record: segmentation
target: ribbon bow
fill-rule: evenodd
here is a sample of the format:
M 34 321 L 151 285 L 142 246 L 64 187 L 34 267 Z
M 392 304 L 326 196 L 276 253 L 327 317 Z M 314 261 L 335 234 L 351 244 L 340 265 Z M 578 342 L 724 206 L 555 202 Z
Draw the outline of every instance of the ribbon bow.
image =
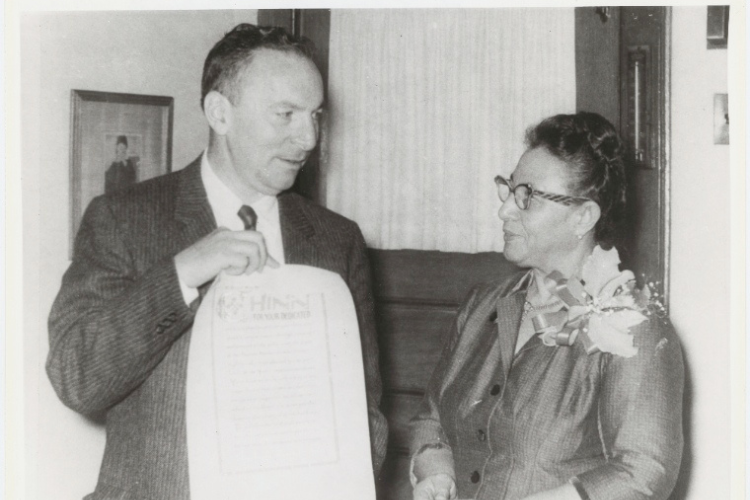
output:
M 588 317 L 587 313 L 588 309 L 587 304 L 591 299 L 580 280 L 574 279 L 567 279 L 557 270 L 545 277 L 543 285 L 554 295 L 561 299 L 565 305 L 566 310 L 540 314 L 531 319 L 536 334 L 542 334 L 542 340 L 545 345 L 552 346 L 558 345 L 565 346 L 571 346 L 579 339 L 588 354 L 593 354 L 599 350 L 587 333 Z

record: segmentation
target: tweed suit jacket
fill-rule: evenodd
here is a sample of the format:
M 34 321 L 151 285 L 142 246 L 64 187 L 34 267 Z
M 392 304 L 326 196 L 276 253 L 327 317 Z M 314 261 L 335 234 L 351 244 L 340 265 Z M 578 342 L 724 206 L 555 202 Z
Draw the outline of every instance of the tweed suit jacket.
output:
M 53 387 L 64 404 L 83 414 L 106 411 L 106 446 L 96 491 L 86 499 L 189 499 L 185 412 L 187 358 L 191 329 L 199 299 L 189 306 L 184 303 L 172 257 L 217 227 L 200 177 L 200 158 L 183 170 L 138 184 L 132 188 L 93 200 L 85 213 L 75 244 L 73 260 L 65 275 L 49 319 L 50 350 L 46 368 Z M 295 194 L 287 193 L 278 196 L 285 261 L 291 264 L 306 264 L 339 273 L 353 294 L 361 335 L 373 461 L 376 477 L 385 454 L 388 424 L 379 409 L 381 389 L 369 270 L 363 237 L 356 224 Z
M 514 355 L 528 281 L 521 273 L 507 280 L 476 287 L 462 306 L 418 414 L 411 423 L 412 480 L 416 482 L 432 474 L 445 473 L 455 477 L 459 498 L 514 500 L 573 481 L 584 500 L 666 499 L 674 487 L 681 459 L 683 441 L 682 424 L 683 363 L 681 347 L 669 323 L 656 316 L 631 329 L 638 353 L 630 359 L 605 353 L 587 354 L 578 341 L 571 347 L 548 347 L 535 335 Z

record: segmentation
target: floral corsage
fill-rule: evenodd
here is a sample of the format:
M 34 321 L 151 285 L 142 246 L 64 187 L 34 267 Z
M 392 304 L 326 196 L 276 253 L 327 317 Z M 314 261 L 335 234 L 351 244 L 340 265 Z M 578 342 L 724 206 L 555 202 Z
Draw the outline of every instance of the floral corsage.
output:
M 542 334 L 542 341 L 549 346 L 565 345 L 570 346 L 577 341 L 581 342 L 587 353 L 591 354 L 600 351 L 628 358 L 637 354 L 630 328 L 643 322 L 655 309 L 663 312 L 663 307 L 654 301 L 648 285 L 638 290 L 632 271 L 619 271 L 620 258 L 616 248 L 606 251 L 597 245 L 582 268 L 581 279 L 565 279 L 560 272 L 550 273 L 545 279 L 544 286 L 563 301 L 564 309 L 558 312 L 541 314 L 532 319 L 536 332 Z

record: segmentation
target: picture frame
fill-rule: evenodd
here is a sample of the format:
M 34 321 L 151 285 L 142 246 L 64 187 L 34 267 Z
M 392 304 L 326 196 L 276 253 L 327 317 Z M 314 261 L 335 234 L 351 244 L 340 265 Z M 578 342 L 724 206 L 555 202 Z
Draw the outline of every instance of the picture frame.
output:
M 707 6 L 707 49 L 726 49 L 728 41 L 729 13 L 729 5 Z
M 93 198 L 99 195 L 124 189 L 132 184 L 171 172 L 174 101 L 173 97 L 72 89 L 71 94 L 70 205 L 70 253 L 72 257 L 73 244 L 86 208 Z

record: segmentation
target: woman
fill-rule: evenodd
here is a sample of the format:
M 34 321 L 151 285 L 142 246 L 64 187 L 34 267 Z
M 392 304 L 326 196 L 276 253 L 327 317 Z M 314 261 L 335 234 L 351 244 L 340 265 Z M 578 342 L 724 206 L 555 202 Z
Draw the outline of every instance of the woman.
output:
M 621 142 L 612 125 L 599 115 L 581 112 L 575 115 L 559 115 L 546 119 L 527 133 L 527 148 L 509 179 L 495 178 L 503 205 L 498 213 L 504 224 L 505 258 L 528 270 L 509 279 L 475 287 L 460 310 L 441 359 L 437 365 L 419 413 L 412 421 L 412 480 L 415 500 L 449 499 L 572 500 L 666 499 L 674 487 L 682 453 L 682 408 L 683 366 L 681 350 L 671 326 L 647 292 L 634 289 L 633 274 L 618 271 L 619 258 L 612 244 L 616 223 L 623 212 L 625 192 Z

